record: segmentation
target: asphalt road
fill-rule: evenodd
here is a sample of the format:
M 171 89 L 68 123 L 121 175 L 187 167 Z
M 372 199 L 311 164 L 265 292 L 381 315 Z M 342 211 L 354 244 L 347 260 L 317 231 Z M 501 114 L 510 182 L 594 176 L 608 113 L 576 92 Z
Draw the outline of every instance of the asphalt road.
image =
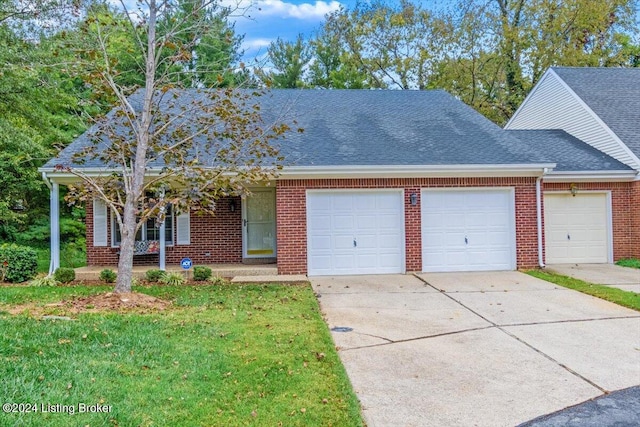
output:
M 543 416 L 522 424 L 518 427 L 635 427 L 640 426 L 640 386 L 624 389 L 548 415 Z

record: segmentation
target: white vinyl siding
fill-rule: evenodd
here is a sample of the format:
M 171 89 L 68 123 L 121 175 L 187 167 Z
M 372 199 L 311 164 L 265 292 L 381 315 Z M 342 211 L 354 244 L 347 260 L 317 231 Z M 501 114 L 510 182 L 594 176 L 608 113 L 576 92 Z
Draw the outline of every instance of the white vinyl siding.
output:
M 108 246 L 107 227 L 107 207 L 103 200 L 93 199 L 93 246 L 95 247 Z
M 424 189 L 422 193 L 421 210 L 423 272 L 511 270 L 516 268 L 515 251 L 515 231 L 514 194 L 512 189 L 474 189 L 432 190 Z
M 189 211 L 181 214 L 176 217 L 177 239 L 177 245 L 190 245 L 190 216 Z
M 331 190 L 327 191 L 308 191 L 307 199 L 308 275 L 384 274 L 405 273 L 404 256 L 404 225 L 403 192 L 399 190 Z
M 638 170 L 640 167 L 624 145 L 613 133 L 561 80 L 553 71 L 549 70 L 526 99 L 505 128 L 510 129 L 562 129 L 612 157 Z
M 609 263 L 610 234 L 610 223 L 607 193 L 591 193 L 585 192 L 573 196 L 569 194 L 549 193 L 544 194 L 545 223 L 546 263 L 551 264 L 582 263 Z

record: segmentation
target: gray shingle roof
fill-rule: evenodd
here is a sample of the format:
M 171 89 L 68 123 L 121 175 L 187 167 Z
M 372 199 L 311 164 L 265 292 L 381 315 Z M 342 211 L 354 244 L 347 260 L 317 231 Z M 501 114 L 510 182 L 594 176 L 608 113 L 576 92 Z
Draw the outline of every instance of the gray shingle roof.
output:
M 258 99 L 266 123 L 271 123 L 279 117 L 283 117 L 304 129 L 303 133 L 291 132 L 281 143 L 281 151 L 286 157 L 286 166 L 365 166 L 498 165 L 533 164 L 558 162 L 566 170 L 629 170 L 621 164 L 561 131 L 544 131 L 528 134 L 504 130 L 491 122 L 470 107 L 443 91 L 323 90 L 273 90 Z M 43 167 L 52 168 L 59 164 L 71 165 L 73 154 L 92 142 L 93 127 Z M 180 91 L 180 102 L 187 103 L 191 97 L 201 96 L 196 90 Z M 97 160 L 90 160 L 83 167 L 104 167 Z
M 505 130 L 508 134 L 513 135 L 522 144 L 537 152 L 545 161 L 558 164 L 554 171 L 568 172 L 589 171 L 633 171 L 631 168 L 562 130 Z
M 577 68 L 565 67 L 554 67 L 553 70 L 607 125 L 628 147 L 635 155 L 640 156 L 640 68 L 595 68 L 581 67 Z

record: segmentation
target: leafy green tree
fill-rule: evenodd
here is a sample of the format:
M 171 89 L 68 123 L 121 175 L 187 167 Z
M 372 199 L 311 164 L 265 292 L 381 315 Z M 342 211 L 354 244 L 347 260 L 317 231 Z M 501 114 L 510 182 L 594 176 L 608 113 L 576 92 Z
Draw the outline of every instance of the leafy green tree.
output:
M 11 19 L 6 19 L 0 26 L 0 62 L 2 66 L 0 77 L 0 186 L 3 190 L 0 194 L 0 240 L 12 240 L 31 223 L 48 214 L 48 193 L 37 168 L 51 156 L 58 145 L 65 145 L 84 130 L 83 109 L 75 91 L 76 82 L 64 72 L 64 65 L 58 63 L 55 43 L 43 36 L 27 39 L 15 31 L 11 25 Z
M 429 86 L 445 88 L 479 110 L 488 117 L 501 124 L 511 117 L 529 91 L 550 66 L 596 66 L 625 64 L 623 41 L 626 35 L 634 33 L 634 0 L 567 0 L 462 0 L 447 14 L 442 15 L 450 32 L 442 42 L 448 47 L 431 77 Z M 632 62 L 632 54 L 625 59 Z
M 443 24 L 434 14 L 418 5 L 402 0 L 398 5 L 392 5 L 379 1 L 368 3 L 358 3 L 353 10 L 341 9 L 329 15 L 323 28 L 323 36 L 331 42 L 322 42 L 323 46 L 340 46 L 339 51 L 346 52 L 340 57 L 349 61 L 349 69 L 367 76 L 366 86 L 381 88 L 410 89 L 426 89 L 430 72 L 440 54 L 442 46 L 435 41 L 442 39 Z
M 367 75 L 357 67 L 356 62 L 342 46 L 338 38 L 332 34 L 322 31 L 318 37 L 310 41 L 310 47 L 313 59 L 309 66 L 308 81 L 309 86 L 314 87 L 344 89 L 361 89 L 368 88 Z
M 305 77 L 306 69 L 311 59 L 311 55 L 309 48 L 302 35 L 298 35 L 295 42 L 289 42 L 279 38 L 268 47 L 267 51 L 269 59 L 269 64 L 273 67 L 273 71 L 266 72 L 258 70 L 259 77 L 268 85 L 278 88 L 301 88 L 305 86 Z

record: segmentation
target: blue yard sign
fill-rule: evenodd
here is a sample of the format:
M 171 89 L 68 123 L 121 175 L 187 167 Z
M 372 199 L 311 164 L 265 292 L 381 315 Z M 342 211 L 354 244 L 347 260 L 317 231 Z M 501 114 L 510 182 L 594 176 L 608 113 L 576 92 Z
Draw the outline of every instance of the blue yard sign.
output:
M 181 261 L 181 265 L 184 270 L 189 270 L 192 266 L 192 260 L 189 258 L 183 258 Z

